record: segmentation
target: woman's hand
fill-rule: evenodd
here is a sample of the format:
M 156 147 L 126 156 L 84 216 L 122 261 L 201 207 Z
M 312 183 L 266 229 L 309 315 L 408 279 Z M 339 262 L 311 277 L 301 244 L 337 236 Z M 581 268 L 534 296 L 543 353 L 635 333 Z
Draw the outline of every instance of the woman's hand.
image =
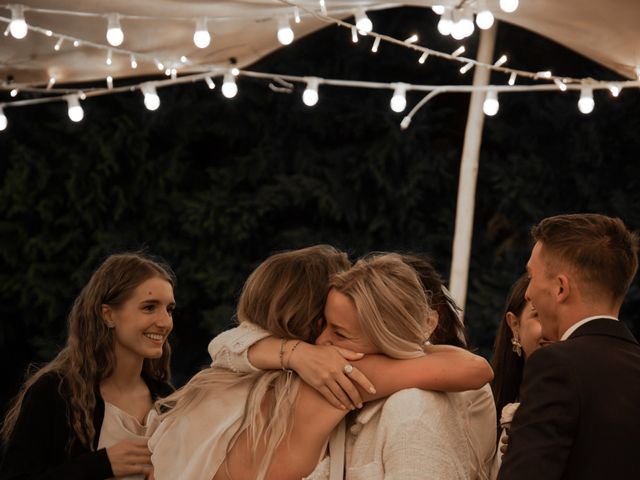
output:
M 122 441 L 106 449 L 106 452 L 110 462 L 114 477 L 121 477 L 130 475 L 141 474 L 148 476 L 153 470 L 151 463 L 151 452 L 149 451 L 147 439 L 135 439 Z
M 362 408 L 362 397 L 354 384 L 358 384 L 368 392 L 375 393 L 375 389 L 372 384 L 364 374 L 354 366 L 349 374 L 345 373 L 344 368 L 349 362 L 362 359 L 364 354 L 329 345 L 314 345 L 301 342 L 291 354 L 288 359 L 288 366 L 299 375 L 301 379 L 321 393 L 335 408 L 349 409 Z

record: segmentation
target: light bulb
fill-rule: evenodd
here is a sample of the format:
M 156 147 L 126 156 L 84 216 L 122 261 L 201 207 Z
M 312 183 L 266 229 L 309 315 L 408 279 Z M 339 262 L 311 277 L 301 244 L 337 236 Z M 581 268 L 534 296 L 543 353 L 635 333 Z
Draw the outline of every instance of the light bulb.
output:
M 399 113 L 403 111 L 406 107 L 406 95 L 407 85 L 402 83 L 395 84 L 395 86 L 392 98 L 390 102 L 390 107 L 394 112 Z
M 205 48 L 209 46 L 211 39 L 207 24 L 207 18 L 202 18 L 197 20 L 196 25 L 196 29 L 193 36 L 193 40 L 196 47 L 201 48 Z
M 438 32 L 445 36 L 446 36 L 451 34 L 453 26 L 452 11 L 449 9 L 445 9 L 444 13 L 442 14 L 437 26 Z
M 452 14 L 452 26 L 450 34 L 454 39 L 459 40 L 465 38 L 465 34 L 466 28 L 462 21 L 463 19 L 463 13 L 460 9 L 455 9 Z
M 70 119 L 74 122 L 80 122 L 84 117 L 84 112 L 81 106 L 80 107 L 79 99 L 77 95 L 72 95 L 66 98 L 68 105 L 68 115 Z
M 10 95 L 11 97 L 15 97 L 17 96 L 19 92 L 17 88 L 16 90 L 15 88 L 10 91 Z
M 28 26 L 24 18 L 23 5 L 15 5 L 11 6 L 12 18 L 9 25 L 9 29 L 12 36 L 17 39 L 23 39 L 27 35 L 28 31 Z
M 492 116 L 496 115 L 499 109 L 499 102 L 497 96 L 497 92 L 492 90 L 487 92 L 483 105 L 483 110 L 486 116 Z
M 461 40 L 469 36 L 473 33 L 474 29 L 474 24 L 472 18 L 472 14 L 469 12 L 460 11 L 458 15 L 458 20 L 453 23 L 451 34 L 453 38 L 457 40 Z
M 160 105 L 160 100 L 156 90 L 155 86 L 151 84 L 145 84 L 141 86 L 141 90 L 144 96 L 144 104 L 147 109 L 151 111 L 154 111 L 158 109 Z
M 580 112 L 584 114 L 588 114 L 592 112 L 594 108 L 595 104 L 593 97 L 593 92 L 591 87 L 583 87 L 581 90 L 580 98 L 578 102 L 578 107 Z
M 372 22 L 366 14 L 364 8 L 360 8 L 356 10 L 355 15 L 356 26 L 358 30 L 366 33 L 370 33 L 373 29 Z
M 507 56 L 503 54 L 494 64 L 495 67 L 500 67 L 508 61 L 508 57 Z
M 503 11 L 507 13 L 511 13 L 515 11 L 518 7 L 519 3 L 519 0 L 500 0 L 500 7 Z
M 131 55 L 130 58 L 130 64 L 132 69 L 136 69 L 138 65 L 138 64 L 134 55 Z
M 118 46 L 123 43 L 124 35 L 120 24 L 119 15 L 117 14 L 108 14 L 108 25 L 106 34 L 106 38 L 109 44 L 113 46 Z
M 379 36 L 377 36 L 374 41 L 372 45 L 371 51 L 374 53 L 378 52 L 379 47 L 381 39 Z
M 444 13 L 445 9 L 445 7 L 441 5 L 434 5 L 431 7 L 433 12 L 439 15 L 441 15 Z
M 230 73 L 225 73 L 223 80 L 223 84 L 221 88 L 223 95 L 227 98 L 232 98 L 236 96 L 238 89 L 235 79 L 234 75 Z
M 283 45 L 288 45 L 292 43 L 294 39 L 294 33 L 290 26 L 288 18 L 283 17 L 278 20 L 278 28 L 277 37 L 279 42 Z
M 488 29 L 492 27 L 494 23 L 494 17 L 491 11 L 487 10 L 483 10 L 478 13 L 475 20 L 477 25 L 480 29 L 484 30 Z
M 316 105 L 319 99 L 318 91 L 319 83 L 319 79 L 314 77 L 308 79 L 306 88 L 302 95 L 303 103 L 308 106 L 312 106 Z
M 4 113 L 2 107 L 0 107 L 0 131 L 4 131 L 6 128 L 8 124 L 7 118 Z
M 112 65 L 112 50 L 110 49 L 108 49 L 107 56 L 105 62 L 105 64 L 109 66 Z
M 215 84 L 211 78 L 209 77 L 205 77 L 205 81 L 207 85 L 211 90 L 215 89 Z
M 621 89 L 622 88 L 618 85 L 613 84 L 608 87 L 613 97 L 618 97 L 620 93 Z
M 512 72 L 508 80 L 508 84 L 511 86 L 515 85 L 516 77 L 517 79 L 517 74 L 516 72 Z

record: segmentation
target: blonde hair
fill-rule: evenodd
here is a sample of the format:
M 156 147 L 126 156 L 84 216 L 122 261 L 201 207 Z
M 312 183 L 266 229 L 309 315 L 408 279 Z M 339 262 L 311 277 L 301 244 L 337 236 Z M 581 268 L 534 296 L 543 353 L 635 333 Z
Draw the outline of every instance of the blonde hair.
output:
M 278 253 L 268 258 L 254 270 L 245 283 L 237 306 L 237 318 L 239 323 L 249 321 L 270 332 L 274 336 L 313 341 L 318 334 L 322 323 L 324 305 L 328 291 L 328 280 L 332 274 L 349 268 L 350 264 L 345 254 L 328 245 L 318 245 L 302 249 Z M 227 447 L 227 455 L 236 441 L 246 429 L 253 458 L 255 460 L 258 444 L 266 438 L 266 453 L 260 462 L 257 479 L 263 479 L 276 449 L 285 437 L 290 426 L 291 408 L 297 394 L 300 379 L 282 371 L 260 372 L 252 387 L 245 406 L 244 416 L 240 427 Z M 158 409 L 169 408 L 162 416 L 168 420 L 179 421 L 177 415 L 192 405 L 202 401 L 208 391 L 227 387 L 247 378 L 238 374 L 215 368 L 208 368 L 198 373 L 182 388 L 156 404 Z M 262 409 L 263 401 L 268 395 L 273 397 L 265 413 Z
M 95 387 L 113 372 L 115 361 L 113 333 L 107 326 L 102 315 L 102 304 L 118 307 L 128 300 L 139 285 L 148 279 L 156 277 L 164 279 L 174 286 L 174 275 L 169 267 L 141 253 L 123 253 L 109 256 L 93 274 L 74 302 L 68 317 L 68 333 L 66 345 L 54 359 L 31 375 L 25 382 L 7 413 L 1 430 L 2 440 L 8 442 L 18 419 L 26 391 L 42 377 L 49 373 L 56 373 L 61 377 L 59 389 L 65 384 L 65 399 L 68 404 L 70 425 L 78 440 L 88 449 L 94 450 L 93 444 L 97 433 L 94 428 L 93 417 L 96 404 Z M 170 374 L 170 346 L 167 340 L 163 346 L 162 357 L 155 359 L 144 359 L 143 374 L 153 380 L 168 381 Z
M 424 355 L 423 347 L 437 325 L 437 317 L 430 308 L 422 285 L 414 269 L 405 263 L 400 255 L 394 254 L 378 254 L 360 260 L 348 271 L 336 274 L 331 279 L 330 286 L 350 298 L 354 305 L 362 328 L 369 339 L 379 351 L 390 357 L 400 359 L 414 358 Z

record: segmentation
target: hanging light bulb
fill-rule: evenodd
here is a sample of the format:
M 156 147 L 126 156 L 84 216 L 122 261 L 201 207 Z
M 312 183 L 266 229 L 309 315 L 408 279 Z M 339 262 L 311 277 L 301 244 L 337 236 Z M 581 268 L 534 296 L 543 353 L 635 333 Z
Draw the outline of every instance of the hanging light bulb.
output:
M 196 47 L 201 48 L 205 48 L 209 46 L 211 40 L 211 36 L 208 30 L 207 22 L 207 18 L 199 18 L 196 23 L 196 29 L 193 36 L 193 40 Z
M 286 17 L 281 17 L 278 21 L 278 28 L 277 37 L 279 42 L 283 45 L 288 45 L 292 43 L 294 39 L 294 33 L 289 23 L 289 19 Z
M 113 46 L 118 46 L 123 43 L 124 35 L 120 23 L 119 15 L 117 13 L 113 13 L 108 15 L 108 25 L 106 34 L 106 38 L 109 44 Z
M 500 7 L 503 11 L 507 13 L 511 13 L 515 11 L 518 7 L 519 3 L 519 0 L 500 0 Z
M 60 51 L 63 43 L 64 39 L 63 37 L 60 37 L 54 46 L 54 50 L 56 51 Z
M 460 21 L 463 29 L 464 38 L 471 36 L 475 30 L 473 14 L 471 10 L 464 10 Z
M 595 104 L 593 97 L 593 91 L 591 87 L 583 86 L 581 90 L 580 98 L 578 102 L 578 107 L 580 112 L 584 114 L 588 114 L 592 112 L 594 108 Z
M 160 100 L 154 85 L 149 83 L 147 83 L 142 85 L 141 90 L 144 96 L 144 104 L 147 109 L 151 111 L 154 111 L 158 109 L 160 105 Z
M 608 87 L 613 97 L 618 97 L 621 91 L 621 87 L 620 86 L 615 84 L 612 84 Z
M 0 107 L 0 131 L 4 131 L 6 128 L 8 124 L 7 118 L 4 113 L 2 107 Z
M 211 90 L 215 89 L 215 84 L 211 78 L 212 77 L 205 77 L 205 81 L 207 85 Z
M 465 27 L 462 22 L 462 11 L 458 9 L 455 9 L 452 15 L 452 22 L 453 20 L 451 31 L 450 33 L 453 38 L 457 40 L 462 40 L 465 36 Z
M 483 105 L 483 110 L 486 116 L 492 116 L 496 115 L 499 109 L 499 102 L 497 96 L 497 91 L 491 90 L 486 93 L 486 96 Z
M 134 55 L 132 54 L 130 57 L 130 64 L 132 69 L 136 69 L 138 65 L 138 64 Z
M 11 97 L 15 97 L 17 96 L 19 92 L 17 88 L 16 90 L 15 88 L 10 91 L 10 95 Z
M 12 18 L 9 25 L 9 30 L 12 36 L 17 39 L 23 39 L 27 35 L 28 31 L 28 26 L 24 17 L 23 5 L 12 5 L 11 8 Z
M 356 27 L 354 26 L 352 26 L 350 30 L 351 30 L 352 42 L 354 43 L 358 43 L 358 32 Z
M 294 20 L 296 24 L 299 24 L 301 21 L 300 12 L 298 7 L 294 7 Z
M 461 74 L 465 74 L 470 70 L 472 69 L 474 65 L 473 62 L 468 62 L 459 69 L 459 70 Z
M 395 86 L 392 98 L 390 102 L 390 107 L 394 112 L 399 113 L 403 111 L 406 107 L 406 95 L 407 85 L 403 83 L 399 83 L 395 85 Z
M 236 96 L 238 89 L 235 79 L 234 75 L 231 73 L 226 73 L 223 78 L 223 84 L 221 89 L 224 96 L 230 99 Z
M 370 33 L 373 29 L 372 21 L 370 19 L 366 14 L 364 8 L 358 8 L 355 12 L 355 18 L 356 26 L 358 30 L 366 33 Z
M 381 38 L 377 36 L 374 41 L 372 45 L 371 51 L 374 53 L 378 52 L 379 47 L 381 39 Z
M 451 34 L 453 26 L 453 15 L 452 10 L 447 8 L 442 14 L 437 26 L 438 32 L 445 36 L 446 36 Z
M 500 67 L 508 61 L 508 57 L 507 56 L 503 54 L 494 64 L 495 67 Z
M 108 49 L 107 56 L 105 62 L 105 64 L 109 66 L 112 65 L 112 50 L 110 49 Z
M 315 77 L 312 77 L 307 80 L 307 85 L 302 98 L 304 104 L 310 107 L 316 105 L 319 99 L 318 91 L 319 83 L 319 79 Z
M 516 72 L 512 72 L 508 80 L 508 85 L 512 86 L 515 85 L 517 74 Z
M 444 13 L 445 9 L 445 7 L 441 5 L 433 5 L 431 8 L 433 12 L 439 15 L 441 15 Z
M 478 5 L 478 12 L 475 19 L 476 23 L 479 28 L 484 30 L 488 29 L 492 27 L 494 23 L 494 17 L 491 11 L 487 7 L 486 0 L 479 0 Z
M 66 98 L 68 105 L 68 115 L 71 120 L 76 123 L 81 121 L 84 117 L 84 112 L 79 102 L 79 97 L 76 95 L 71 95 Z

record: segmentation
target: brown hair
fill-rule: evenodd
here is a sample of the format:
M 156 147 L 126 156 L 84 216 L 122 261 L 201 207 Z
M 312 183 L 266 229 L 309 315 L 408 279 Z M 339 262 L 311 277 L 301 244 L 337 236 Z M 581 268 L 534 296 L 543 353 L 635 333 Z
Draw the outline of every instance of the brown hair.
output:
M 113 333 L 107 326 L 103 318 L 101 305 L 106 304 L 116 307 L 127 301 L 139 285 L 148 279 L 156 277 L 164 279 L 174 286 L 175 278 L 170 268 L 142 253 L 137 252 L 110 255 L 95 271 L 74 302 L 67 320 L 68 333 L 66 345 L 55 358 L 31 375 L 24 383 L 5 418 L 1 431 L 3 441 L 8 442 L 17 421 L 25 394 L 44 374 L 55 373 L 61 377 L 59 389 L 64 385 L 70 415 L 69 422 L 77 438 L 83 445 L 92 450 L 96 434 L 93 423 L 93 416 L 96 403 L 95 390 L 101 381 L 112 373 L 115 363 Z M 170 346 L 167 340 L 163 346 L 162 357 L 155 359 L 144 359 L 143 374 L 151 380 L 168 381 L 170 376 Z
M 433 344 L 440 344 L 451 345 L 466 349 L 467 345 L 465 328 L 460 319 L 459 314 L 461 310 L 446 291 L 442 278 L 428 258 L 415 254 L 401 254 L 402 260 L 416 271 L 427 296 L 430 307 L 438 313 L 438 323 L 429 340 Z
M 593 295 L 600 292 L 608 292 L 614 301 L 622 301 L 638 268 L 638 235 L 628 230 L 621 219 L 598 214 L 570 214 L 546 218 L 531 229 L 533 240 L 542 243 L 546 270 L 550 273 L 557 271 L 556 262 L 564 262 L 574 269 L 586 286 L 586 291 Z
M 511 312 L 517 317 L 521 316 L 527 302 L 525 294 L 529 284 L 529 280 L 526 274 L 520 277 L 512 286 L 503 311 L 502 319 L 497 332 L 491 364 L 494 372 L 494 377 L 491 386 L 496 404 L 496 409 L 499 421 L 500 414 L 504 406 L 517 400 L 522 379 L 524 364 L 524 358 L 519 356 L 513 351 L 511 341 L 513 334 L 507 322 L 507 313 Z

